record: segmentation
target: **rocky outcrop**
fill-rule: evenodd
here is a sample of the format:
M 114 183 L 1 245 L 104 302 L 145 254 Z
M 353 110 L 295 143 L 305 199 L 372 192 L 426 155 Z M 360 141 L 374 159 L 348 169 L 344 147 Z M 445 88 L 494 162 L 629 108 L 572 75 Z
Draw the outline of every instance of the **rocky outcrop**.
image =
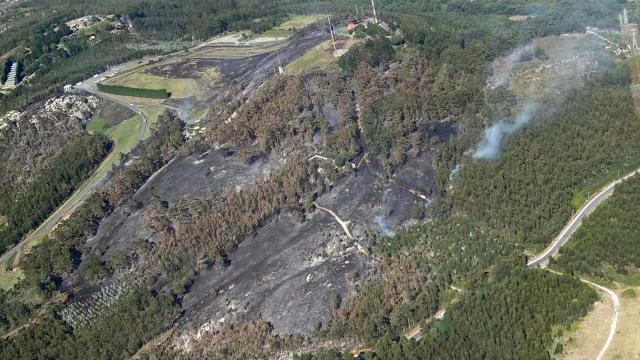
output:
M 48 165 L 50 160 L 64 148 L 79 132 L 84 130 L 86 124 L 96 112 L 100 104 L 99 98 L 93 96 L 85 97 L 73 95 L 67 95 L 50 99 L 34 110 L 24 111 L 10 111 L 0 118 L 0 174 L 0 188 L 12 183 L 20 188 L 27 184 L 44 168 Z

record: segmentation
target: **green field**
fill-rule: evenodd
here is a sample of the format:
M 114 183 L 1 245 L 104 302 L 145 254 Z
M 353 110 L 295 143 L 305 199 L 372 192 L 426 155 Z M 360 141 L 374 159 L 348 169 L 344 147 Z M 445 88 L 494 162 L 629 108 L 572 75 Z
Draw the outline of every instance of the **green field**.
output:
M 295 74 L 299 74 L 309 70 L 326 68 L 337 63 L 338 58 L 334 56 L 332 44 L 330 40 L 328 40 L 312 48 L 303 55 L 292 62 L 285 67 L 287 71 Z M 358 40 L 349 39 L 347 40 L 341 39 L 336 42 L 337 49 L 348 49 L 355 44 Z
M 137 71 L 105 81 L 105 84 L 110 85 L 118 85 L 128 87 L 146 89 L 165 89 L 171 93 L 171 97 L 178 98 L 183 98 L 193 96 L 199 98 L 202 96 L 202 92 L 195 79 L 168 78 L 145 73 L 141 71 Z
M 24 277 L 23 272 L 19 269 L 12 271 L 0 271 L 0 289 L 6 291 L 10 289 L 20 280 Z
M 574 209 L 578 209 L 588 198 L 590 196 L 609 183 L 622 176 L 640 167 L 640 153 L 636 157 L 621 161 L 617 161 L 607 168 L 607 170 L 592 179 L 578 191 L 573 196 L 572 202 Z
M 104 130 L 106 126 L 106 120 L 100 117 L 95 117 L 87 124 L 86 129 L 90 134 L 102 133 Z
M 112 165 L 121 158 L 122 154 L 129 152 L 135 145 L 141 129 L 141 121 L 138 115 L 123 121 L 117 125 L 109 128 L 105 127 L 105 120 L 99 117 L 94 117 L 87 125 L 87 131 L 92 134 L 97 133 L 104 134 L 114 141 L 114 146 L 112 152 L 99 168 L 97 172 L 110 170 Z
M 295 15 L 291 16 L 288 20 L 279 25 L 274 28 L 275 30 L 279 30 L 298 29 L 323 19 L 327 19 L 328 14 L 312 14 L 308 15 Z

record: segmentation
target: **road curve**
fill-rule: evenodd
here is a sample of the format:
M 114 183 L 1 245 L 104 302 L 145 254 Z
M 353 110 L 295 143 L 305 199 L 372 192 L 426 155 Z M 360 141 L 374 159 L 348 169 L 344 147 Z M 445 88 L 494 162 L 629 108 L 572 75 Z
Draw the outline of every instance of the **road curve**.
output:
M 613 194 L 616 185 L 640 172 L 639 168 L 612 182 L 600 189 L 589 201 L 579 208 L 575 215 L 571 219 L 554 240 L 542 253 L 536 256 L 526 264 L 530 267 L 540 267 L 545 268 L 552 257 L 556 255 L 562 246 L 566 243 L 581 224 L 584 219 L 589 215 L 609 197 Z
M 98 91 L 94 89 L 93 84 L 94 86 L 97 82 L 94 77 L 89 78 L 76 87 L 77 90 L 81 90 L 89 93 L 95 96 L 114 102 L 127 108 L 133 111 L 140 116 L 141 122 L 141 126 L 139 135 L 136 141 L 136 146 L 138 142 L 142 141 L 147 130 L 148 126 L 148 119 L 145 113 L 141 111 L 139 107 L 116 98 L 104 93 Z
M 115 98 L 107 95 L 103 93 L 96 92 L 91 89 L 84 89 L 96 96 L 106 99 L 119 104 L 133 111 L 140 116 L 141 122 L 141 126 L 140 131 L 138 137 L 134 146 L 144 139 L 144 135 L 148 129 L 148 119 L 145 113 L 138 107 Z

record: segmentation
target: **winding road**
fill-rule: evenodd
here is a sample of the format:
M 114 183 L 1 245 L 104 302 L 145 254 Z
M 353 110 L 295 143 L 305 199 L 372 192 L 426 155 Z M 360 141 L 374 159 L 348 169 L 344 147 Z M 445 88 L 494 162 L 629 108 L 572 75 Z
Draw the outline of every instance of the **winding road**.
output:
M 528 266 L 532 268 L 538 267 L 542 268 L 546 268 L 550 259 L 558 253 L 561 247 L 567 243 L 573 234 L 579 227 L 584 219 L 614 193 L 615 186 L 640 172 L 639 168 L 608 184 L 602 188 L 582 206 L 578 210 L 550 245 L 541 253 L 528 262 Z M 617 295 L 613 290 L 609 289 L 581 277 L 581 281 L 605 293 L 612 299 L 613 307 L 613 312 L 608 337 L 595 360 L 602 360 L 604 357 L 615 336 L 620 308 L 620 301 Z M 548 270 L 555 273 L 559 273 L 552 270 Z

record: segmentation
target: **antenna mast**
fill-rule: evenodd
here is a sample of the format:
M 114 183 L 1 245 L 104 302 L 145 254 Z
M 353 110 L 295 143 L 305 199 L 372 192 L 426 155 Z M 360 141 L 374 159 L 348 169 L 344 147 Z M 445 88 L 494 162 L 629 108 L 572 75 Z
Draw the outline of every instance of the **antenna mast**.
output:
M 376 23 L 377 25 L 378 21 L 376 11 L 374 0 L 371 0 L 372 8 L 373 9 L 374 23 Z
M 331 35 L 333 47 L 334 49 L 334 54 L 337 53 L 337 49 L 336 45 L 333 31 L 333 27 L 331 23 L 330 17 L 328 17 L 328 21 Z
M 281 74 L 285 73 L 284 72 L 284 70 L 282 66 L 281 61 L 279 54 L 279 50 L 276 50 L 278 61 L 279 66 L 278 67 L 278 72 Z
M 623 21 L 626 26 L 628 23 L 628 17 L 627 10 L 628 9 L 624 8 L 623 15 Z

